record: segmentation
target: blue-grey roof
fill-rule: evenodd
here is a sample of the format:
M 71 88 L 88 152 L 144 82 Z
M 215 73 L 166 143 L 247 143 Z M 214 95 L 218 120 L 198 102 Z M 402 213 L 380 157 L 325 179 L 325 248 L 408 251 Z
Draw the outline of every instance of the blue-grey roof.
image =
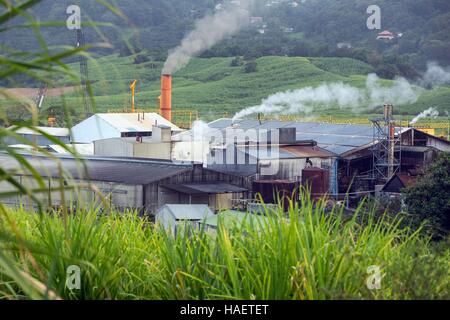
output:
M 83 162 L 79 161 L 68 155 L 55 155 L 55 159 L 50 158 L 40 155 L 23 154 L 27 161 L 44 177 L 57 178 L 61 177 L 60 165 L 64 172 L 70 174 L 74 179 L 121 183 L 131 185 L 146 185 L 192 170 L 192 165 L 188 164 L 180 164 L 169 161 L 131 158 L 108 158 L 91 156 L 83 158 Z M 19 170 L 18 174 L 31 175 L 14 158 L 4 153 L 0 153 L 0 161 L 3 169 L 8 171 Z
M 336 154 L 341 154 L 346 153 L 354 149 L 369 145 L 373 142 L 373 130 L 372 126 L 368 125 L 338 124 L 334 124 L 315 122 L 286 122 L 274 120 L 269 121 L 245 120 L 232 121 L 231 119 L 219 119 L 210 123 L 209 126 L 214 129 L 225 130 L 230 128 L 241 129 L 265 129 L 296 128 L 297 132 L 297 140 L 312 140 L 317 142 L 318 146 Z

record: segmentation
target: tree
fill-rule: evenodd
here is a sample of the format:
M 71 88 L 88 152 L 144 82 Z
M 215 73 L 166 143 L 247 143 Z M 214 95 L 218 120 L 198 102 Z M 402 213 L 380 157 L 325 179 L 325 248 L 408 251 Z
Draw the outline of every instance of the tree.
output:
M 425 221 L 429 221 L 430 230 L 434 236 L 440 237 L 450 233 L 450 153 L 442 153 L 435 163 L 431 165 L 424 176 L 418 180 L 416 185 L 404 190 L 405 199 L 405 203 L 414 220 L 420 223 Z
M 245 64 L 245 73 L 252 73 L 257 71 L 257 62 L 255 61 L 250 61 Z
M 243 58 L 239 56 L 237 57 L 236 57 L 231 61 L 230 66 L 233 67 L 239 67 L 243 65 L 244 63 L 243 59 L 241 59 Z

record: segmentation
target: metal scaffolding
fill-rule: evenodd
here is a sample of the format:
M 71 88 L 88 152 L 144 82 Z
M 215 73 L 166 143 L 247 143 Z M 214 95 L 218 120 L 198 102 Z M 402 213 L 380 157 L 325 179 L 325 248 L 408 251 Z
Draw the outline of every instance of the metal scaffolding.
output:
M 372 148 L 373 158 L 373 171 L 372 178 L 377 181 L 386 182 L 394 175 L 400 172 L 401 168 L 401 133 L 401 126 L 399 132 L 396 132 L 396 123 L 393 117 L 393 105 L 384 105 L 384 117 L 382 118 L 371 120 L 373 125 L 373 144 Z M 396 157 L 396 153 L 399 155 Z

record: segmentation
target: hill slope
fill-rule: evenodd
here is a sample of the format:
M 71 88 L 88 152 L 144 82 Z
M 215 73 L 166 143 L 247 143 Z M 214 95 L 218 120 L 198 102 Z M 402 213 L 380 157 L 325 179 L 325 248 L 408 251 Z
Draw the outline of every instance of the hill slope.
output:
M 373 71 L 370 66 L 360 61 L 346 58 L 265 57 L 257 59 L 257 72 L 246 73 L 243 66 L 231 67 L 232 58 L 194 59 L 189 65 L 174 76 L 173 105 L 179 110 L 198 110 L 202 114 L 211 114 L 222 115 L 226 112 L 233 113 L 246 107 L 258 104 L 265 98 L 274 93 L 311 86 L 318 86 L 324 83 L 341 82 L 358 87 L 365 87 L 366 75 Z M 127 108 L 130 104 L 130 95 L 128 86 L 134 79 L 138 80 L 136 101 L 139 108 L 156 108 L 160 85 L 159 79 L 161 67 L 160 63 L 133 64 L 133 57 L 123 58 L 113 55 L 90 61 L 90 77 L 92 81 L 98 111 Z M 412 105 L 396 108 L 397 112 L 404 112 L 412 115 L 432 106 L 442 111 L 450 111 L 450 87 L 441 87 L 423 92 L 419 101 Z M 65 98 L 68 105 L 81 110 L 81 101 L 72 95 Z M 45 108 L 61 105 L 61 99 L 47 99 Z M 60 80 L 57 85 L 74 85 L 66 80 Z M 71 68 L 77 73 L 78 64 L 71 64 Z M 335 114 L 337 110 L 330 110 L 329 114 Z M 384 80 L 388 86 L 390 81 Z M 347 111 L 338 111 L 343 114 Z

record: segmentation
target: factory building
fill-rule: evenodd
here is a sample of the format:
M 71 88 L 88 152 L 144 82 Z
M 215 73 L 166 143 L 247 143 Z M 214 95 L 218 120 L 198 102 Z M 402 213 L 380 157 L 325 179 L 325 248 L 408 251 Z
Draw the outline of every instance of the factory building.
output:
M 125 138 L 127 137 L 140 138 L 152 136 L 152 130 L 153 126 L 166 126 L 171 128 L 172 132 L 177 133 L 183 131 L 175 125 L 156 113 L 102 113 L 100 114 L 96 114 L 76 125 L 72 129 L 72 141 L 75 143 L 91 143 L 97 140 L 112 138 Z
M 214 208 L 216 203 L 220 204 L 220 209 L 229 209 L 232 204 L 224 200 L 224 195 L 228 195 L 225 199 L 247 197 L 248 190 L 243 186 L 245 179 L 241 177 L 210 171 L 199 165 L 174 163 L 170 161 L 134 159 L 126 158 L 122 159 L 114 158 L 86 157 L 82 163 L 69 156 L 58 156 L 58 161 L 44 156 L 34 155 L 24 155 L 29 162 L 46 180 L 45 184 L 50 191 L 35 195 L 48 206 L 62 206 L 63 196 L 60 190 L 54 191 L 62 183 L 67 186 L 72 181 L 83 185 L 76 192 L 67 190 L 63 193 L 67 205 L 73 204 L 80 205 L 84 202 L 90 204 L 94 201 L 101 204 L 98 191 L 105 195 L 107 200 L 110 205 L 122 210 L 130 208 L 152 215 L 161 207 L 166 204 L 204 204 Z M 24 168 L 13 158 L 6 154 L 0 154 L 3 169 L 12 174 L 21 185 L 34 189 L 39 187 L 28 171 Z M 30 207 L 36 204 L 26 196 L 21 196 L 2 200 L 5 204 L 14 205 L 23 204 Z M 4 182 L 0 186 L 2 192 L 15 190 L 12 186 Z M 90 181 L 95 188 L 90 188 L 85 182 Z
M 388 180 L 378 180 L 375 174 L 379 166 L 390 166 L 394 170 L 394 164 L 398 164 L 395 173 L 402 173 L 415 175 L 421 172 L 435 160 L 439 152 L 450 152 L 450 142 L 414 128 L 401 128 L 393 126 L 392 114 L 393 106 L 387 106 L 388 116 L 386 120 L 392 133 L 392 164 L 386 164 L 381 161 L 377 162 L 375 153 L 390 143 L 383 140 L 384 136 L 377 136 L 375 125 L 328 124 L 329 123 L 244 120 L 220 119 L 209 123 L 206 129 L 202 128 L 206 136 L 214 136 L 211 131 L 221 131 L 223 136 L 227 136 L 226 131 L 240 130 L 245 133 L 251 131 L 270 130 L 289 131 L 295 129 L 295 142 L 297 146 L 293 147 L 293 141 L 286 141 L 284 146 L 281 142 L 277 152 L 268 157 L 255 156 L 255 145 L 250 142 L 234 142 L 234 146 L 237 150 L 238 158 L 253 159 L 257 160 L 245 165 L 226 162 L 221 165 L 216 165 L 209 159 L 207 163 L 208 168 L 224 172 L 235 172 L 239 174 L 255 174 L 255 180 L 269 181 L 274 180 L 279 182 L 282 186 L 289 182 L 304 182 L 302 178 L 304 170 L 311 166 L 317 172 L 313 175 L 323 177 L 311 184 L 315 186 L 324 186 L 324 181 L 329 183 L 329 195 L 346 194 L 349 190 L 356 193 L 360 192 L 364 195 L 371 194 L 379 183 L 384 184 Z M 260 169 L 271 165 L 273 161 L 279 162 L 280 170 L 277 175 L 266 177 L 260 173 Z M 210 147 L 216 159 L 221 149 L 228 150 L 234 147 L 217 145 Z M 190 131 L 179 134 L 178 136 L 195 135 Z M 313 143 L 309 146 L 301 145 L 302 141 Z M 319 174 L 322 169 L 329 172 L 324 174 Z M 383 124 L 385 119 L 380 120 Z
M 203 155 L 206 155 L 209 150 L 209 143 L 201 141 L 179 141 L 172 139 L 172 127 L 158 125 L 152 127 L 152 137 L 128 138 L 113 138 L 94 141 L 94 154 L 98 156 L 133 157 L 141 158 L 169 160 L 181 162 L 198 162 L 203 163 Z

